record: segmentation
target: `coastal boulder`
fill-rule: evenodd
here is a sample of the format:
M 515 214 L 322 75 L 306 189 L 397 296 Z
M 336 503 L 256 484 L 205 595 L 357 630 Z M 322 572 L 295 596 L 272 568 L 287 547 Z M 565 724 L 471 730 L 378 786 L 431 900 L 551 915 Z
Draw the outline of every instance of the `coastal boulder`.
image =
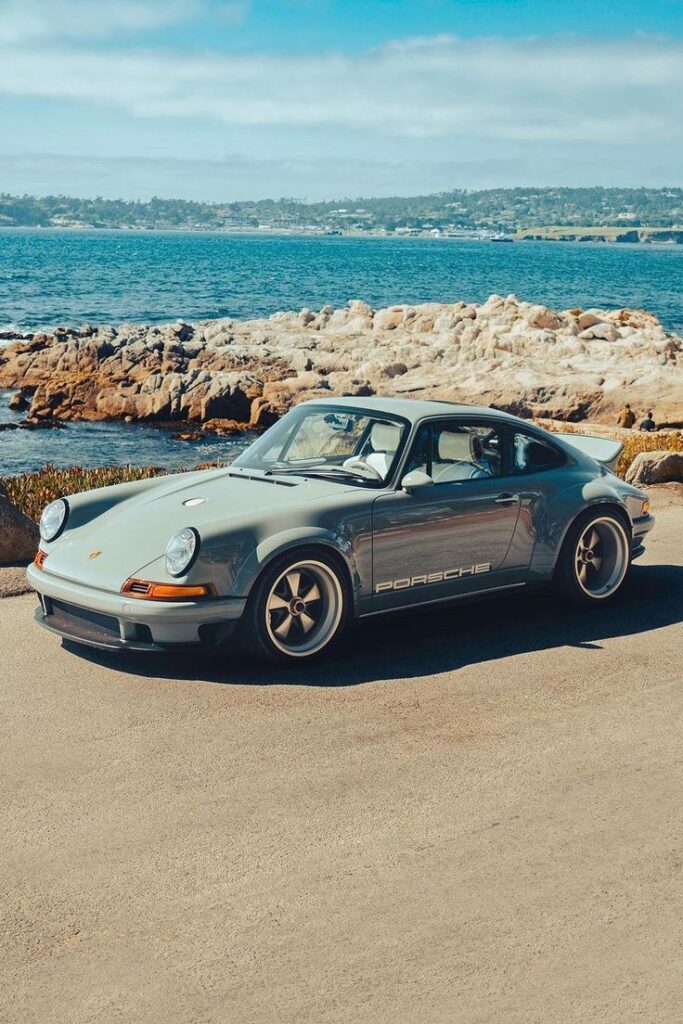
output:
M 35 522 L 28 517 L 10 501 L 6 495 L 0 493 L 0 565 L 6 565 L 29 561 L 34 557 L 39 544 L 39 530 Z
M 22 392 L 16 392 L 9 401 L 9 408 L 14 411 L 24 411 L 29 408 L 30 402 L 26 395 Z
M 563 326 L 564 321 L 560 315 L 554 311 L 543 306 L 536 306 L 530 312 L 528 323 L 533 327 L 551 330 L 555 330 Z
M 348 304 L 349 309 L 353 314 L 370 317 L 373 315 L 373 309 L 369 304 L 362 300 L 354 299 L 356 300 L 350 300 Z
M 584 330 L 579 335 L 579 339 L 584 340 L 592 340 L 596 339 L 610 342 L 614 342 L 620 337 L 619 332 L 613 324 L 605 322 L 599 323 Z
M 374 326 L 376 330 L 394 330 L 402 324 L 404 320 L 404 311 L 403 307 L 393 307 L 380 310 L 374 314 Z
M 251 398 L 249 394 L 250 388 L 237 374 L 216 374 L 200 403 L 200 413 L 199 418 L 203 421 L 211 419 L 227 419 L 245 423 L 249 421 L 251 412 Z
M 59 332 L 0 347 L 0 388 L 23 392 L 32 399 L 28 422 L 11 421 L 6 429 L 58 424 L 63 420 L 125 419 L 201 423 L 266 425 L 306 398 L 349 394 L 420 395 L 523 409 L 573 420 L 600 417 L 612 422 L 626 400 L 640 411 L 654 406 L 658 424 L 680 427 L 683 398 L 683 343 L 652 315 L 639 310 L 570 309 L 560 312 L 510 296 L 491 296 L 483 305 L 463 302 L 399 304 L 375 311 L 359 299 L 341 309 L 324 306 L 321 311 L 281 312 L 254 320 L 205 320 L 192 325 L 178 321 L 163 325 L 124 324 L 80 333 Z
M 579 314 L 577 318 L 577 325 L 580 331 L 584 331 L 603 322 L 601 317 L 591 310 L 589 310 Z
M 675 452 L 662 450 L 639 453 L 629 467 L 626 474 L 626 481 L 636 486 L 675 482 L 683 482 L 683 452 Z

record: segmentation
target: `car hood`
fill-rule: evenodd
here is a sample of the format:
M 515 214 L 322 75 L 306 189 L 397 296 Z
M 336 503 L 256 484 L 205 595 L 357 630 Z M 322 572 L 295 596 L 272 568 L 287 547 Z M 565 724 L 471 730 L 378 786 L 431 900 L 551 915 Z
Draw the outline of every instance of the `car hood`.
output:
M 171 536 L 183 527 L 195 527 L 199 532 L 203 543 L 246 525 L 255 525 L 280 513 L 291 515 L 295 525 L 295 509 L 356 488 L 344 482 L 264 475 L 255 471 L 228 468 L 159 478 L 138 492 L 124 486 L 122 497 L 100 511 L 80 525 L 70 528 L 68 523 L 64 535 L 47 548 L 45 571 L 101 589 L 118 591 L 124 582 L 161 557 Z M 72 497 L 74 520 L 79 520 L 79 500 L 87 513 L 88 494 Z M 117 487 L 98 492 L 106 499 L 108 491 L 115 492 Z

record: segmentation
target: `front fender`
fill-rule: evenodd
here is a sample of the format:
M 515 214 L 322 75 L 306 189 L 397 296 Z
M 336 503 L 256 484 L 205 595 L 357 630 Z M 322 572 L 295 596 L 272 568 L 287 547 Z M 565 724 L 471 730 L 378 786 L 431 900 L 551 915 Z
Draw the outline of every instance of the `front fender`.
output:
M 538 529 L 530 566 L 529 577 L 530 582 L 550 579 L 554 573 L 556 562 L 568 531 L 577 517 L 589 508 L 603 504 L 616 505 L 622 510 L 630 524 L 632 520 L 626 504 L 625 496 L 617 486 L 613 485 L 608 477 L 602 477 L 575 484 L 558 494 L 548 507 Z
M 347 538 L 324 528 L 301 527 L 285 530 L 274 534 L 261 542 L 257 546 L 245 560 L 235 576 L 231 590 L 233 596 L 248 596 L 257 578 L 268 564 L 283 554 L 292 552 L 296 549 L 312 545 L 325 546 L 341 556 L 349 572 L 355 605 L 362 580 L 356 564 L 351 544 Z

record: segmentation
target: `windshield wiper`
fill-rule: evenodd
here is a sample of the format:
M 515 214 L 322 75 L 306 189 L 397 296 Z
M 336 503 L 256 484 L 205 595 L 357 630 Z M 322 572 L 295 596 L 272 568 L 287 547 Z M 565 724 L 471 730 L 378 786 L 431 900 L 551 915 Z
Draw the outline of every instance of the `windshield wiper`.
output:
M 304 467 L 300 468 L 292 466 L 281 467 L 271 467 L 265 471 L 265 475 L 270 475 L 281 474 L 285 475 L 316 476 L 322 477 L 327 476 L 341 476 L 354 479 L 367 481 L 375 478 L 353 469 L 334 466 L 322 467 L 324 466 Z

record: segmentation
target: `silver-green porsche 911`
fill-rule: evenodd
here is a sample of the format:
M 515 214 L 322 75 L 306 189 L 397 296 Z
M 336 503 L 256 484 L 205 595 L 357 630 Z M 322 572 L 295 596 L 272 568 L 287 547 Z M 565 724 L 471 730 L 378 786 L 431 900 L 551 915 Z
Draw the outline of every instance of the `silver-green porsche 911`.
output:
M 523 420 L 487 408 L 417 400 L 348 398 L 305 402 L 289 412 L 226 468 L 184 473 L 110 487 L 57 499 L 46 508 L 41 519 L 41 547 L 27 574 L 41 601 L 35 617 L 42 625 L 76 642 L 109 649 L 152 650 L 241 644 L 250 653 L 269 660 L 300 661 L 328 651 L 350 621 L 401 609 L 550 583 L 565 599 L 592 607 L 616 596 L 654 521 L 645 495 L 612 474 L 621 450 L 620 442 L 571 434 L 551 434 Z

